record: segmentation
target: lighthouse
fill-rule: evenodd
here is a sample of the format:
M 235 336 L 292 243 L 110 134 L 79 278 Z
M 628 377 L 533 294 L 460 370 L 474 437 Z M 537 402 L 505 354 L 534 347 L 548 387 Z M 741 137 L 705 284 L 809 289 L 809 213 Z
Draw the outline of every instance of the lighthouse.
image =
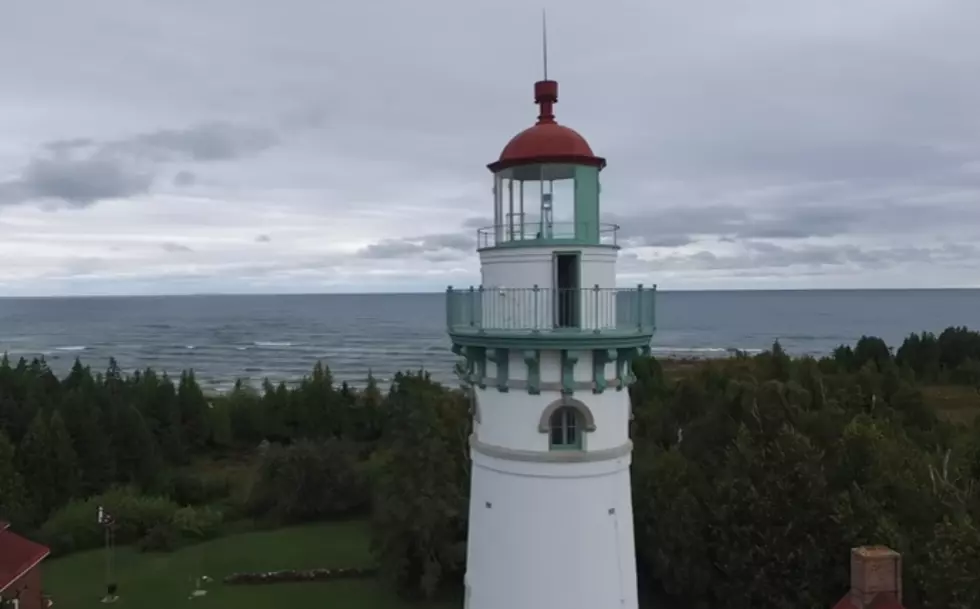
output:
M 648 351 L 655 324 L 655 288 L 642 286 L 617 287 L 618 226 L 601 221 L 599 173 L 607 164 L 578 132 L 555 121 L 558 82 L 545 78 L 533 86 L 539 112 L 536 123 L 509 140 L 497 160 L 487 165 L 493 176 L 493 223 L 476 231 L 482 285 L 447 290 L 447 324 L 454 351 L 461 359 L 457 371 L 472 395 L 471 484 L 464 606 L 468 609 L 635 609 L 638 603 L 630 476 L 632 445 L 629 437 L 631 360 Z

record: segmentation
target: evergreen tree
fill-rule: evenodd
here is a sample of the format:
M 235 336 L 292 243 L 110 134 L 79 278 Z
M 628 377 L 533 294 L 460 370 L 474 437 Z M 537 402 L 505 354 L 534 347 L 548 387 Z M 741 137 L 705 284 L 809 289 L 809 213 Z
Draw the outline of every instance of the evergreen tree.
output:
M 189 449 L 197 451 L 202 450 L 206 445 L 210 436 L 208 402 L 196 380 L 193 371 L 185 371 L 180 378 L 176 397 L 184 440 Z
M 78 489 L 79 479 L 78 462 L 68 431 L 60 414 L 55 412 L 49 419 L 44 411 L 39 411 L 32 422 L 17 453 L 20 472 L 23 476 L 28 490 L 32 505 L 36 510 L 36 516 L 42 518 L 68 501 Z
M 183 463 L 186 458 L 176 394 L 173 384 L 166 375 L 159 376 L 153 371 L 148 369 L 135 381 L 141 413 L 165 460 L 171 463 Z
M 231 406 L 227 400 L 222 400 L 212 406 L 208 411 L 209 422 L 208 425 L 210 432 L 209 441 L 212 446 L 221 449 L 233 448 L 235 439 L 233 435 L 230 410 Z
M 26 524 L 29 511 L 27 490 L 22 477 L 15 467 L 15 452 L 14 447 L 4 432 L 0 429 L 0 520 L 6 520 L 17 526 Z
M 80 493 L 85 496 L 99 493 L 110 486 L 115 476 L 112 449 L 107 432 L 102 409 L 92 388 L 87 392 L 79 384 L 63 398 L 61 411 L 77 457 L 81 474 Z
M 74 449 L 72 440 L 62 415 L 56 411 L 50 416 L 49 429 L 50 443 L 49 447 L 52 476 L 58 490 L 56 497 L 56 506 L 59 507 L 77 494 L 79 490 L 81 479 L 78 456 Z
M 123 484 L 134 484 L 145 489 L 153 487 L 162 464 L 159 450 L 142 414 L 134 407 L 124 403 L 111 402 L 107 407 L 107 420 L 113 440 L 115 473 L 117 481 Z

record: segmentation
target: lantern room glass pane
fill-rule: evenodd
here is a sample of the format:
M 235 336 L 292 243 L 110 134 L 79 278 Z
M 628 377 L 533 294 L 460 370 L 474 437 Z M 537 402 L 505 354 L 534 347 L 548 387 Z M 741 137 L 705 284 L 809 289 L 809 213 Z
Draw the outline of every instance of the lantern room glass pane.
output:
M 574 240 L 581 243 L 601 243 L 599 212 L 599 168 L 583 165 L 542 163 L 505 169 L 495 175 L 495 208 L 494 242 L 501 243 L 536 239 L 553 240 Z

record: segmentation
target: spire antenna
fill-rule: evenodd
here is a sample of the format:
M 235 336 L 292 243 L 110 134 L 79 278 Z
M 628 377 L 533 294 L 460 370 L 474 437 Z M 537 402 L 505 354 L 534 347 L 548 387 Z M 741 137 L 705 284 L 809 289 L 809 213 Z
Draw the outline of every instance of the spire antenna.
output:
M 547 35 L 546 13 L 546 9 L 542 8 L 542 33 L 543 55 L 543 80 L 548 81 L 548 58 Z

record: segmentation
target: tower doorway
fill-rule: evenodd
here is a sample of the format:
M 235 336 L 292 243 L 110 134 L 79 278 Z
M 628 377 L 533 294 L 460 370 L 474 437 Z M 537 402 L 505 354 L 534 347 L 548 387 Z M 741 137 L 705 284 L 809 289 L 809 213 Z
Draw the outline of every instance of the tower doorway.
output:
M 554 258 L 555 326 L 559 328 L 580 328 L 580 255 L 577 251 L 571 253 L 555 253 Z

